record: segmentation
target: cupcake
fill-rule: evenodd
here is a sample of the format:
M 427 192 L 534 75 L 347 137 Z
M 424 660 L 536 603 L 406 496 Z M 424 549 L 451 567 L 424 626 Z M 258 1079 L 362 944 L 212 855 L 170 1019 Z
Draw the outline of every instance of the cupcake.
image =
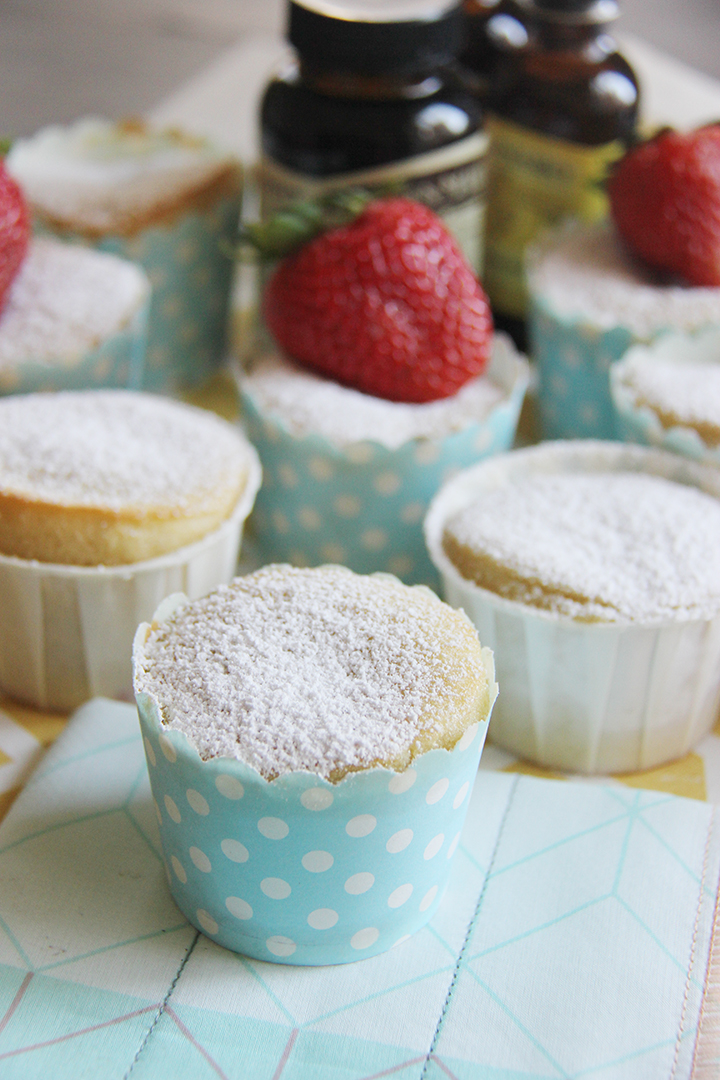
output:
M 425 524 L 428 548 L 443 578 L 446 599 L 468 611 L 484 640 L 496 649 L 502 693 L 490 737 L 502 747 L 544 766 L 588 773 L 648 769 L 685 753 L 714 725 L 720 701 L 720 477 L 716 471 L 658 451 L 589 441 L 547 444 L 501 456 L 457 475 L 434 499 Z
M 51 238 L 36 238 L 30 242 L 28 253 L 10 289 L 0 316 L 0 394 L 97 387 L 139 387 L 142 378 L 150 288 L 146 274 L 137 266 L 125 259 L 67 244 Z
M 9 695 L 42 708 L 71 709 L 93 695 L 120 696 L 130 691 L 132 638 L 138 623 L 149 616 L 163 597 L 182 588 L 195 598 L 233 577 L 242 529 L 259 483 L 259 467 L 254 450 L 233 427 L 213 415 L 176 402 L 127 391 L 111 390 L 12 396 L 0 400 L 0 592 L 4 599 L 0 612 L 0 686 Z
M 676 280 L 664 280 L 629 253 L 611 223 L 595 226 L 569 225 L 543 240 L 528 255 L 528 284 L 530 296 L 529 330 L 532 356 L 538 367 L 538 411 L 543 438 L 614 438 L 618 436 L 610 391 L 609 370 L 633 344 L 648 343 L 669 330 L 689 334 L 720 324 L 720 287 L 689 286 Z
M 668 335 L 649 346 L 635 346 L 611 370 L 610 383 L 618 433 L 624 440 L 661 447 L 713 465 L 720 465 L 720 329 L 693 336 Z
M 193 603 L 171 597 L 137 633 L 134 648 L 134 684 L 169 881 L 175 901 L 190 921 L 219 944 L 259 959 L 296 964 L 344 963 L 384 951 L 428 922 L 440 902 L 459 837 L 496 690 L 491 654 L 481 646 L 471 622 L 424 588 L 408 588 L 389 575 L 360 576 L 335 565 L 307 570 L 272 564 Z
M 8 169 L 26 191 L 37 229 L 86 243 L 139 262 L 149 274 L 153 289 L 144 387 L 151 389 L 172 390 L 196 384 L 209 377 L 224 358 L 232 264 L 221 248 L 235 238 L 239 215 L 240 173 L 237 161 L 202 140 L 174 130 L 154 131 L 141 122 L 116 123 L 89 117 L 67 127 L 52 126 L 14 144 L 7 159 Z
M 528 378 L 527 362 L 516 352 L 508 336 L 496 334 L 488 373 L 471 380 L 451 397 L 425 403 L 394 402 L 363 393 L 302 368 L 280 355 L 265 358 L 239 380 L 246 429 L 261 458 L 264 478 L 251 522 L 262 554 L 267 561 L 287 561 L 297 565 L 318 565 L 329 560 L 343 563 L 358 573 L 391 572 L 406 582 L 437 585 L 437 575 L 427 555 L 422 533 L 422 519 L 432 496 L 449 473 L 512 445 Z

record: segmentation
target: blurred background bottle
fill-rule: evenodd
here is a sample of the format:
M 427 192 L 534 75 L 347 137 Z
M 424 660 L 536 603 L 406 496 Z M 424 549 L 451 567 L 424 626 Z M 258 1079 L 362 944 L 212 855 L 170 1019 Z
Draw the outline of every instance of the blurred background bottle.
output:
M 295 59 L 267 85 L 261 108 L 262 161 L 259 174 L 262 217 L 300 199 L 313 199 L 338 189 L 354 187 L 403 193 L 424 203 L 443 216 L 477 273 L 482 269 L 482 238 L 484 234 L 486 138 L 480 102 L 454 68 L 461 42 L 462 14 L 459 3 L 442 0 L 291 0 L 288 11 L 288 37 L 295 50 Z
M 634 138 L 638 112 L 639 88 L 634 72 L 618 50 L 608 28 L 619 12 L 616 0 L 502 0 L 482 22 L 482 33 L 488 48 L 478 50 L 479 61 L 491 75 L 484 96 L 488 106 L 487 129 L 490 136 L 487 221 L 483 283 L 489 295 L 498 327 L 510 331 L 520 346 L 526 347 L 525 319 L 527 304 L 524 268 L 525 249 L 542 231 L 569 216 L 592 222 L 607 215 L 607 198 L 603 187 L 610 168 Z M 473 64 L 469 42 L 463 57 L 466 64 Z M 473 8 L 487 4 L 489 0 L 472 0 Z

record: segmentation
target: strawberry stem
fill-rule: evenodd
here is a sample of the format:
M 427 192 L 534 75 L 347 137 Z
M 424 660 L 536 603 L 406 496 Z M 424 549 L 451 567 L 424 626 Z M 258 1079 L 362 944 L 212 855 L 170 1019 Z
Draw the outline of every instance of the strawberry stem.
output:
M 327 194 L 314 201 L 308 200 L 296 201 L 262 221 L 246 224 L 241 227 L 238 245 L 232 253 L 237 258 L 242 257 L 242 249 L 250 245 L 264 259 L 276 259 L 286 256 L 323 232 L 349 223 L 359 216 L 374 196 L 364 189 L 351 188 Z

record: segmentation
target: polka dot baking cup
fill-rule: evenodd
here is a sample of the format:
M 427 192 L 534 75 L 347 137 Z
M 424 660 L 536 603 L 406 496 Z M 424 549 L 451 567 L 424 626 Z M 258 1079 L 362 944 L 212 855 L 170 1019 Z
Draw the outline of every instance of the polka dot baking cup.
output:
M 488 374 L 503 389 L 504 397 L 485 417 L 441 438 L 413 438 L 394 449 L 370 439 L 338 446 L 318 434 L 293 435 L 281 421 L 260 408 L 241 378 L 240 383 L 247 433 L 259 452 L 263 468 L 263 483 L 251 521 L 262 561 L 311 566 L 336 561 L 359 573 L 390 572 L 408 584 L 424 583 L 437 588 L 437 574 L 427 555 L 422 534 L 422 520 L 430 499 L 447 476 L 470 463 L 509 448 L 514 440 L 518 418 L 528 381 L 528 367 L 525 359 L 515 352 L 508 339 L 499 335 Z
M 686 754 L 715 724 L 720 704 L 720 613 L 714 618 L 669 621 L 586 622 L 505 599 L 464 579 L 444 552 L 442 538 L 446 521 L 484 492 L 533 474 L 622 470 L 646 472 L 697 487 L 720 499 L 720 473 L 670 454 L 629 445 L 588 441 L 549 443 L 489 460 L 456 476 L 435 496 L 424 524 L 429 551 L 442 576 L 445 599 L 455 607 L 462 607 L 476 626 L 482 641 L 494 650 L 502 692 L 495 710 L 490 735 L 492 742 L 542 766 L 584 773 L 621 772 L 651 768 Z
M 127 325 L 92 349 L 70 357 L 30 357 L 11 366 L 0 366 L 0 394 L 9 394 L 84 389 L 117 388 L 139 389 L 142 382 L 147 339 L 148 312 L 150 303 L 148 286 L 146 298 Z
M 182 589 L 192 598 L 200 598 L 217 585 L 230 581 L 235 574 L 244 523 L 251 509 L 260 481 L 260 465 L 254 450 L 249 446 L 249 473 L 246 487 L 231 517 L 214 532 L 193 544 L 145 562 L 111 567 L 83 567 L 49 564 L 0 555 L 0 688 L 11 697 L 37 707 L 67 711 L 96 696 L 131 698 L 132 692 L 131 656 L 133 636 L 139 623 L 149 618 L 163 598 Z
M 227 948 L 261 960 L 298 965 L 342 964 L 384 952 L 422 927 L 432 918 L 445 889 L 487 730 L 487 718 L 469 728 L 451 752 L 440 748 L 421 755 L 401 774 L 380 767 L 352 773 L 335 785 L 310 772 L 286 773 L 269 783 L 244 762 L 225 757 L 203 760 L 182 733 L 163 726 L 156 700 L 139 692 L 137 702 L 169 882 L 174 899 L 189 921 L 213 940 Z M 482 650 L 492 686 L 492 653 Z M 144 642 L 148 627 L 139 627 L 138 638 Z
M 688 378 L 703 381 L 702 365 L 720 370 L 720 330 L 713 329 L 697 335 L 668 335 L 648 346 L 634 346 L 619 363 L 613 366 L 610 375 L 611 394 L 616 416 L 616 427 L 619 437 L 625 441 L 662 448 L 709 465 L 720 466 L 720 446 L 717 441 L 709 442 L 691 423 L 666 426 L 654 408 L 647 404 L 640 404 L 633 383 L 633 364 L 652 365 L 663 362 L 671 362 L 681 372 L 686 369 Z M 711 421 L 715 429 L 720 429 L 720 407 Z M 707 401 L 707 417 L 712 415 Z
M 139 263 L 148 274 L 152 287 L 147 346 L 142 388 L 153 391 L 171 392 L 197 385 L 207 380 L 224 361 L 229 317 L 229 302 L 234 264 L 222 247 L 235 241 L 240 211 L 239 183 L 237 194 L 224 196 L 208 209 L 191 209 L 165 223 L 150 226 L 129 237 L 106 235 L 95 243 L 95 247 Z M 84 241 L 83 236 L 63 233 L 63 237 Z

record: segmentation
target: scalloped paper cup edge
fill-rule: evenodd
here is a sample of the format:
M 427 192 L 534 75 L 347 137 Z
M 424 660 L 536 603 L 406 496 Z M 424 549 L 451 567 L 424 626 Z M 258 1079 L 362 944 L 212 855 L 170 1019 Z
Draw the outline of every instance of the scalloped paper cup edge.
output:
M 584 773 L 624 772 L 651 768 L 687 753 L 714 725 L 720 705 L 720 613 L 713 619 L 651 623 L 584 623 L 502 598 L 464 579 L 443 552 L 442 534 L 446 520 L 480 492 L 532 473 L 597 469 L 627 469 L 650 472 L 699 487 L 720 499 L 720 476 L 715 470 L 655 449 L 591 441 L 548 443 L 497 457 L 464 471 L 444 486 L 434 499 L 425 521 L 425 535 L 431 558 L 441 574 L 446 601 L 468 613 L 484 642 L 494 650 L 502 693 L 494 713 L 489 739 L 519 756 L 543 766 Z
M 94 696 L 132 698 L 131 649 L 135 630 L 169 594 L 182 590 L 195 599 L 234 577 L 244 526 L 261 482 L 261 466 L 255 449 L 247 443 L 249 468 L 246 485 L 231 516 L 215 531 L 192 544 L 148 561 L 111 567 L 81 567 L 45 563 L 0 555 L 0 687 L 9 696 L 39 708 L 68 711 Z

